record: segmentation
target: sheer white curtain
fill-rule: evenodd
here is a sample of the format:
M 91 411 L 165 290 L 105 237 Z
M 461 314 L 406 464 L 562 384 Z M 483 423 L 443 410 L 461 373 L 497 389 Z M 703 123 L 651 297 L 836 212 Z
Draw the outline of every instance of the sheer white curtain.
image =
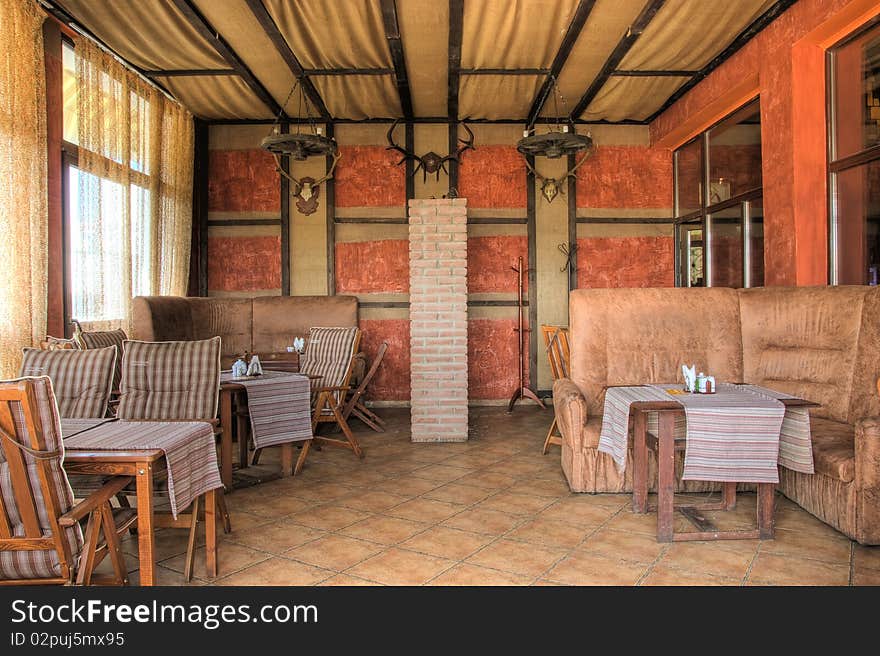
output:
M 129 328 L 131 298 L 138 295 L 185 294 L 189 272 L 193 155 L 193 124 L 191 115 L 86 38 L 78 39 L 75 44 L 78 129 L 78 156 L 71 177 L 72 194 L 70 214 L 72 316 L 80 320 L 87 329 Z
M 36 344 L 45 337 L 47 294 L 47 213 L 45 105 L 45 75 L 41 26 L 44 16 L 32 0 L 0 0 L 0 232 L 4 244 L 0 278 L 0 379 L 15 376 L 20 363 L 22 347 Z

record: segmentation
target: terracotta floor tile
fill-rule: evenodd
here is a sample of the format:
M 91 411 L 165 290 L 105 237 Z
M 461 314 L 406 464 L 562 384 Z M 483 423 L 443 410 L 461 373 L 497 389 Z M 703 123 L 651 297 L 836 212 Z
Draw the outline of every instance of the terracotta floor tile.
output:
M 856 568 L 853 573 L 852 585 L 863 586 L 880 586 L 880 570 L 872 569 L 864 569 Z
M 640 585 L 651 586 L 741 586 L 741 579 L 728 578 L 697 572 L 684 571 L 663 566 L 658 563 L 642 581 Z
M 880 570 L 880 546 L 867 547 L 855 543 L 853 550 L 853 564 L 855 568 L 875 569 Z
M 555 521 L 539 517 L 520 526 L 506 536 L 510 539 L 520 540 L 543 546 L 565 549 L 574 548 L 582 542 L 588 533 L 584 529 L 567 523 Z
M 236 529 L 230 534 L 229 539 L 239 544 L 275 554 L 281 554 L 290 549 L 324 536 L 324 531 L 296 523 L 288 519 L 283 519 L 267 525 L 262 526 L 257 530 L 240 530 Z
M 476 507 L 504 512 L 514 515 L 533 515 L 539 512 L 555 502 L 555 499 L 541 496 L 535 496 L 523 494 L 518 494 L 507 491 L 502 491 L 479 503 Z
M 775 539 L 764 541 L 761 551 L 765 553 L 783 554 L 789 556 L 814 559 L 834 563 L 850 563 L 851 543 L 848 539 L 837 537 L 828 537 L 823 534 L 818 534 L 808 531 L 777 529 L 775 533 Z
M 779 510 L 775 516 L 775 527 L 790 530 L 797 530 L 809 532 L 819 537 L 838 538 L 846 538 L 843 534 L 799 507 L 788 507 L 787 509 Z
M 380 512 L 409 500 L 412 497 L 376 490 L 361 493 L 357 495 L 336 500 L 335 504 L 365 512 Z
M 651 512 L 644 514 L 635 514 L 628 510 L 624 510 L 612 518 L 607 525 L 607 528 L 636 532 L 656 537 L 657 525 L 657 512 Z
M 482 471 L 477 471 L 459 479 L 457 482 L 464 484 L 495 490 L 506 488 L 517 482 L 515 477 L 501 473 Z
M 388 585 L 422 585 L 455 564 L 454 561 L 400 549 L 392 548 L 377 555 L 351 568 L 346 573 Z
M 341 506 L 333 505 L 321 506 L 292 515 L 291 519 L 298 523 L 315 528 L 326 530 L 338 530 L 370 516 L 370 514 Z
M 490 542 L 494 538 L 486 535 L 440 526 L 435 526 L 403 542 L 400 546 L 407 549 L 453 560 L 462 560 Z
M 523 542 L 502 539 L 492 543 L 468 558 L 467 562 L 478 565 L 534 578 L 545 572 L 566 554 L 567 550 L 555 548 L 549 548 Z
M 815 560 L 809 560 L 783 555 L 764 553 L 762 548 L 753 564 L 748 581 L 750 585 L 847 585 L 849 581 L 849 565 L 828 563 Z
M 340 571 L 344 570 L 359 562 L 380 552 L 382 547 L 374 543 L 338 535 L 328 535 L 319 539 L 286 552 L 286 556 L 318 567 Z
M 379 515 L 363 520 L 345 528 L 340 532 L 346 535 L 386 545 L 393 545 L 407 539 L 429 527 L 429 524 L 393 517 Z
M 406 476 L 406 477 L 390 479 L 378 484 L 374 486 L 374 489 L 410 497 L 421 495 L 439 487 L 443 484 L 425 479 Z
M 312 585 L 331 576 L 332 572 L 301 563 L 279 557 L 273 557 L 272 559 L 253 565 L 222 579 L 218 580 L 217 584 L 227 586 L 295 586 Z
M 231 509 L 244 511 L 264 518 L 275 519 L 294 513 L 303 511 L 315 507 L 315 502 L 295 496 L 283 495 L 249 499 L 241 503 L 237 502 L 233 493 L 229 498 L 229 505 Z
M 641 577 L 645 570 L 645 566 L 609 558 L 595 554 L 576 552 L 563 560 L 542 578 L 572 585 L 596 585 L 627 586 L 634 585 Z
M 436 482 L 440 484 L 457 480 L 473 472 L 475 470 L 464 468 L 447 466 L 443 464 L 433 464 L 417 469 L 411 473 L 412 476 Z
M 559 521 L 577 526 L 583 529 L 596 528 L 605 523 L 613 516 L 616 510 L 607 506 L 597 505 L 589 505 L 581 503 L 569 503 L 565 501 L 559 501 L 540 512 L 538 516 L 547 520 Z
M 186 552 L 188 543 L 189 531 L 185 529 L 166 529 L 157 530 L 154 535 L 155 547 L 155 561 L 158 562 Z M 139 553 L 137 536 L 128 535 L 122 541 L 122 547 L 125 554 L 136 558 Z M 199 534 L 204 536 L 204 531 L 200 529 Z
M 658 564 L 668 568 L 740 580 L 744 578 L 757 552 L 757 546 L 741 550 L 727 549 L 708 542 L 676 543 L 671 545 Z
M 447 526 L 469 531 L 497 536 L 507 532 L 522 522 L 522 518 L 491 510 L 474 508 L 461 512 L 442 523 Z
M 275 517 L 270 518 L 246 512 L 241 512 L 234 509 L 231 503 L 227 500 L 230 516 L 230 520 L 233 531 L 245 531 L 253 529 L 257 527 L 266 525 L 278 518 Z M 220 521 L 218 514 L 218 522 Z
M 463 510 L 466 506 L 459 504 L 449 503 L 433 499 L 417 498 L 387 510 L 385 514 L 415 521 L 437 523 Z
M 508 490 L 514 493 L 525 494 L 539 496 L 549 496 L 557 499 L 570 493 L 567 483 L 563 479 L 553 480 L 527 479 L 517 481 Z
M 154 585 L 161 586 L 178 586 L 195 587 L 204 586 L 210 582 L 194 576 L 192 580 L 188 582 L 185 579 L 183 573 L 169 569 L 157 564 L 154 568 Z M 129 574 L 129 586 L 140 586 L 140 575 L 139 571 L 134 571 Z M 103 571 L 106 562 L 109 564 L 109 559 L 105 559 L 95 571 Z M 113 572 L 111 568 L 107 573 Z
M 218 547 L 218 577 L 224 576 L 271 558 L 270 554 L 230 542 L 225 542 Z M 205 547 L 195 549 L 193 575 L 201 579 L 210 580 L 207 575 L 205 563 Z M 162 566 L 175 571 L 183 572 L 185 564 L 185 555 L 180 555 L 160 562 Z
M 437 586 L 516 586 L 529 585 L 532 581 L 532 577 L 524 576 L 481 567 L 468 563 L 460 563 L 431 581 L 428 585 Z
M 319 586 L 344 586 L 348 587 L 361 586 L 377 586 L 382 584 L 380 584 L 346 574 L 338 574 L 317 584 Z
M 658 543 L 655 536 L 627 531 L 620 531 L 609 528 L 603 528 L 589 537 L 578 549 L 578 551 L 601 555 L 611 558 L 647 565 L 655 561 L 658 557 L 668 546 L 663 543 Z
M 452 503 L 470 505 L 478 502 L 493 494 L 491 490 L 481 487 L 456 483 L 449 483 L 436 488 L 425 493 L 424 497 Z

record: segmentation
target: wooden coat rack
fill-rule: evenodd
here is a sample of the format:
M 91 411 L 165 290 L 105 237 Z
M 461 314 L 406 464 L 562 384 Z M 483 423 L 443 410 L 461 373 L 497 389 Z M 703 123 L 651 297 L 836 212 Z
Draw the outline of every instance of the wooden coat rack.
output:
M 516 267 L 510 267 L 517 272 L 518 284 L 518 297 L 517 301 L 518 319 L 516 330 L 518 341 L 519 375 L 518 386 L 514 391 L 509 402 L 507 412 L 511 413 L 518 400 L 527 398 L 536 402 L 542 409 L 546 409 L 545 405 L 537 395 L 528 385 L 525 380 L 525 353 L 523 344 L 526 333 L 530 331 L 530 326 L 524 325 L 523 282 L 523 258 L 519 256 Z

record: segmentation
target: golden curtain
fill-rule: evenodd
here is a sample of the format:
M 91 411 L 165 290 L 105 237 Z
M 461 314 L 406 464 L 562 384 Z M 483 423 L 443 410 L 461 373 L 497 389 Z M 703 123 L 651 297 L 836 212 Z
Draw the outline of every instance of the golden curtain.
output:
M 81 37 L 75 43 L 78 123 L 78 156 L 74 180 L 76 212 L 71 212 L 72 294 L 72 315 L 82 321 L 85 328 L 129 327 L 131 297 L 139 295 L 185 295 L 188 281 L 191 231 L 193 155 L 194 132 L 191 114 L 89 40 Z
M 7 378 L 15 375 L 20 364 L 21 347 L 37 344 L 45 336 L 47 295 L 47 152 L 45 122 L 45 75 L 41 29 L 44 16 L 31 0 L 0 0 L 0 231 L 5 245 L 0 278 L 0 377 Z

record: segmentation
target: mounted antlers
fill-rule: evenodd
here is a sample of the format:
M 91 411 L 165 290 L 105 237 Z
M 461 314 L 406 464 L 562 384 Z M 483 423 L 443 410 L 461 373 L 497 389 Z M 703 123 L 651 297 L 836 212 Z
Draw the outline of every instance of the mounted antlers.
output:
M 416 173 L 421 168 L 423 172 L 423 181 L 425 181 L 428 173 L 436 174 L 436 179 L 439 180 L 441 170 L 448 175 L 448 171 L 446 167 L 446 161 L 452 161 L 459 162 L 459 158 L 466 150 L 476 150 L 474 144 L 474 134 L 464 121 L 462 125 L 469 135 L 469 139 L 457 139 L 462 145 L 452 154 L 443 157 L 432 151 L 420 156 L 397 145 L 393 140 L 393 132 L 401 119 L 396 119 L 388 131 L 387 135 L 388 145 L 385 150 L 395 150 L 404 156 L 398 163 L 399 165 L 410 159 L 419 163 L 412 173 Z
M 527 169 L 538 179 L 542 182 L 541 187 L 541 193 L 549 204 L 560 193 L 564 193 L 564 188 L 561 184 L 569 177 L 576 177 L 575 172 L 586 160 L 592 153 L 592 149 L 588 149 L 578 162 L 559 179 L 553 178 L 548 178 L 540 174 L 534 167 L 529 164 L 528 160 L 524 158 Z
M 318 180 L 309 177 L 305 177 L 298 179 L 293 177 L 282 169 L 279 155 L 275 154 L 276 166 L 277 172 L 289 180 L 292 185 L 291 192 L 293 196 L 297 198 L 296 207 L 302 214 L 309 215 L 316 211 L 318 199 L 320 191 L 320 185 L 332 178 L 337 164 L 341 156 L 338 150 L 335 154 L 331 165 L 325 176 Z

